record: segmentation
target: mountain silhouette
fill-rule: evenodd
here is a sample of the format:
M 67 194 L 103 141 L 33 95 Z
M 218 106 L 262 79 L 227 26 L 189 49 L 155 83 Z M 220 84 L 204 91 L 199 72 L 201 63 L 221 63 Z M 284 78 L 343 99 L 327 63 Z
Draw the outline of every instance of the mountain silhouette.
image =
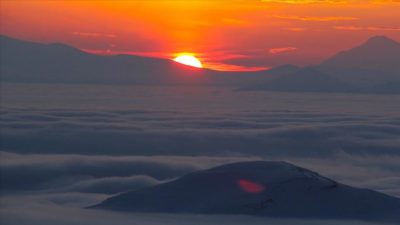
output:
M 269 69 L 268 71 L 264 71 L 264 72 L 275 75 L 288 74 L 296 72 L 300 70 L 301 68 L 297 66 L 290 64 L 286 64 L 284 65 L 279 66 Z
M 318 67 L 321 70 L 332 74 L 344 81 L 360 83 L 361 82 L 379 82 L 391 80 L 400 80 L 400 43 L 383 36 L 376 36 L 371 38 L 361 45 L 352 49 L 341 52 L 321 63 Z
M 1 64 L 0 71 L 2 81 L 15 82 L 56 83 L 94 83 L 117 84 L 141 84 L 172 85 L 182 84 L 199 85 L 239 85 L 258 80 L 270 75 L 268 71 L 246 72 L 227 72 L 215 71 L 207 69 L 201 69 L 188 66 L 166 59 L 127 55 L 102 56 L 87 53 L 75 48 L 62 44 L 43 44 L 19 40 L 4 36 L 0 36 L 0 60 Z M 291 70 L 286 66 L 286 70 Z
M 264 82 L 252 85 L 246 86 L 241 90 L 287 91 L 285 92 L 335 92 L 368 93 L 391 94 L 400 94 L 400 43 L 383 36 L 377 36 L 371 38 L 363 44 L 357 47 L 339 53 L 318 65 L 297 70 L 297 71 L 279 76 L 275 76 L 274 79 L 268 79 Z
M 346 51 L 341 52 L 323 62 L 319 65 L 302 68 L 292 65 L 282 65 L 269 70 L 250 72 L 230 72 L 196 68 L 180 64 L 168 59 L 164 59 L 129 55 L 121 55 L 105 56 L 90 54 L 63 44 L 43 44 L 19 40 L 4 36 L 0 36 L 0 78 L 2 82 L 43 83 L 90 83 L 113 84 L 154 85 L 208 85 L 234 87 L 241 90 L 285 91 L 294 92 L 339 92 L 400 94 L 400 44 L 386 37 L 380 36 L 373 37 L 361 45 Z
M 198 75 L 204 72 L 199 69 L 176 63 L 170 60 L 127 55 L 107 56 L 102 56 L 86 53 L 79 50 L 63 44 L 42 44 L 18 40 L 2 36 L 0 37 L 1 69 L 1 79 L 4 81 L 19 82 L 62 83 L 112 83 L 154 84 L 185 83 L 199 83 L 204 82 L 205 77 Z
M 121 194 L 110 198 L 97 205 L 89 208 L 136 212 L 189 213 L 212 214 L 241 214 L 287 218 L 318 218 L 375 220 L 380 221 L 400 221 L 400 199 L 369 190 L 351 187 L 334 181 L 309 170 L 284 162 L 254 161 L 256 162 L 242 162 L 225 165 L 189 174 L 170 182 L 142 189 Z
M 353 90 L 349 85 L 332 76 L 329 75 L 310 67 L 308 68 L 300 69 L 295 72 L 274 77 L 266 82 L 257 84 L 242 88 L 242 90 L 265 90 L 269 91 L 292 92 L 345 92 Z

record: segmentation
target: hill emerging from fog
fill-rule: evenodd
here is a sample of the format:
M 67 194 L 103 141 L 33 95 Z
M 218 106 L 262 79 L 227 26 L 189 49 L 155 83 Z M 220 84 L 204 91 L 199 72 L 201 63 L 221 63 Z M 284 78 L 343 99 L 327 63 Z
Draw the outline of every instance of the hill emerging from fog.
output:
M 177 180 L 151 187 L 125 193 L 110 198 L 91 208 L 134 212 L 188 213 L 211 214 L 242 214 L 286 218 L 319 218 L 342 219 L 355 219 L 381 221 L 400 221 L 400 199 L 369 190 L 351 187 L 331 180 L 309 170 L 301 168 L 285 162 L 275 162 L 257 161 L 236 163 L 221 166 L 206 170 L 188 174 Z

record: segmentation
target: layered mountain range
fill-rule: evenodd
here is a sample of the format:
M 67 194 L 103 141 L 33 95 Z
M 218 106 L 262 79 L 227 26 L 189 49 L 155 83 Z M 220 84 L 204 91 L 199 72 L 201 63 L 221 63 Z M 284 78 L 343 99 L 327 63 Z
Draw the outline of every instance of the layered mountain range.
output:
M 43 44 L 19 40 L 4 36 L 0 36 L 0 76 L 2 82 L 45 83 L 88 83 L 111 84 L 150 85 L 199 85 L 228 86 L 243 90 L 283 91 L 288 92 L 345 92 L 368 93 L 400 93 L 400 43 L 383 36 L 373 37 L 359 46 L 339 53 L 317 65 L 302 68 L 292 65 L 284 65 L 268 70 L 252 72 L 230 72 L 196 68 L 183 65 L 167 59 L 154 58 L 129 55 L 121 55 L 105 56 L 90 54 L 63 44 Z

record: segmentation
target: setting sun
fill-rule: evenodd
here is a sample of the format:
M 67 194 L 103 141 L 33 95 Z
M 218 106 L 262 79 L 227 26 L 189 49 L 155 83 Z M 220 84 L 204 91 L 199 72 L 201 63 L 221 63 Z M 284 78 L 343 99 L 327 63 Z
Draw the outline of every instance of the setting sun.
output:
M 203 68 L 203 66 L 199 59 L 198 60 L 195 56 L 187 54 L 183 54 L 178 56 L 173 60 L 175 61 L 182 64 L 190 66 L 199 68 Z

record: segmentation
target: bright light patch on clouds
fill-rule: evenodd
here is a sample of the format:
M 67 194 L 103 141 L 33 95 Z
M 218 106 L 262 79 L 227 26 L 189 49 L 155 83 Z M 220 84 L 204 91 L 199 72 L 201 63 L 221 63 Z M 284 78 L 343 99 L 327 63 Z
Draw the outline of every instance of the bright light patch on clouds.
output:
M 274 17 L 281 19 L 295 20 L 306 21 L 326 22 L 333 21 L 347 21 L 358 20 L 359 18 L 352 17 L 334 16 L 319 17 L 309 16 L 299 16 L 281 15 L 275 15 Z
M 280 48 L 274 48 L 269 50 L 269 53 L 272 54 L 279 54 L 287 52 L 295 51 L 298 49 L 295 47 L 284 47 Z
M 400 27 L 386 27 L 368 26 L 365 27 L 361 26 L 335 26 L 334 29 L 338 30 L 355 31 L 400 31 Z

